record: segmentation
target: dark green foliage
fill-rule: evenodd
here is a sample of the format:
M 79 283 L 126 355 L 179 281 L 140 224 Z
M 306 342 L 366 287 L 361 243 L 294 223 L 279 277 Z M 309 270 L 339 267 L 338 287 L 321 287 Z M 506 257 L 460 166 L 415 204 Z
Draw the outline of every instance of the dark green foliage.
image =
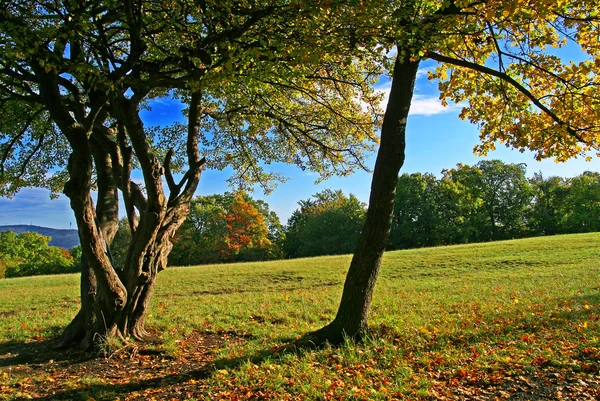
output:
M 445 173 L 454 181 L 463 185 L 468 197 L 474 200 L 476 206 L 468 215 L 466 223 L 471 225 L 471 241 L 486 241 L 522 237 L 525 229 L 524 213 L 530 203 L 531 195 L 531 188 L 525 176 L 526 169 L 524 164 L 506 164 L 499 160 L 483 160 L 473 167 L 466 165 L 460 165 L 455 169 L 450 170 Z
M 534 173 L 534 177 L 529 180 L 534 194 L 529 211 L 529 228 L 533 234 L 540 235 L 554 235 L 565 231 L 564 222 L 567 203 L 567 198 L 569 191 L 569 182 L 565 178 L 554 176 L 544 178 L 541 172 Z
M 0 233 L 0 259 L 2 262 L 5 277 L 16 277 L 49 274 L 54 274 L 69 273 L 74 271 L 75 263 L 69 251 L 48 245 L 50 238 L 33 232 L 28 232 L 17 234 L 11 231 L 7 231 Z
M 567 232 L 571 233 L 600 231 L 600 173 L 587 171 L 580 175 L 571 179 L 567 195 L 565 198 L 564 211 L 565 209 L 564 225 Z
M 81 245 L 77 245 L 69 250 L 69 254 L 70 252 L 72 259 L 73 257 L 74 265 L 73 270 L 76 271 L 81 271 L 82 246 Z
M 525 179 L 525 165 L 506 164 L 498 160 L 484 160 L 473 166 L 459 164 L 456 168 L 444 171 L 440 179 L 430 174 L 403 174 L 399 179 L 396 191 L 396 200 L 389 245 L 389 249 L 396 249 L 487 241 L 530 236 L 600 231 L 600 173 L 587 172 L 570 179 L 555 177 L 544 178 L 541 173 L 536 173 L 532 179 Z
M 437 179 L 431 174 L 404 174 L 399 179 L 396 191 L 396 201 L 389 247 L 395 249 L 484 241 L 522 237 L 526 232 L 525 212 L 529 206 L 532 193 L 531 187 L 525 176 L 525 169 L 523 165 L 507 164 L 497 160 L 484 160 L 473 166 L 459 164 L 455 169 L 445 170 L 441 179 Z
M 364 221 L 365 205 L 351 194 L 347 197 L 339 190 L 335 191 L 328 189 L 314 195 L 310 199 L 299 201 L 300 208 L 295 211 L 288 221 L 283 249 L 287 257 L 302 257 L 324 255 L 346 254 L 353 252 Z
M 131 239 L 131 233 L 128 222 L 127 218 L 123 218 L 119 220 L 118 226 L 118 230 L 116 234 L 110 247 L 111 255 L 113 260 L 113 264 L 117 267 L 122 269 L 125 264 L 125 260 L 127 252 Z
M 444 206 L 440 198 L 441 194 L 438 181 L 431 173 L 423 174 L 417 173 L 412 175 L 404 174 L 399 178 L 396 190 L 395 210 L 389 242 L 390 248 L 395 249 L 429 246 L 435 245 L 443 242 L 442 234 L 439 230 L 443 219 L 441 210 Z

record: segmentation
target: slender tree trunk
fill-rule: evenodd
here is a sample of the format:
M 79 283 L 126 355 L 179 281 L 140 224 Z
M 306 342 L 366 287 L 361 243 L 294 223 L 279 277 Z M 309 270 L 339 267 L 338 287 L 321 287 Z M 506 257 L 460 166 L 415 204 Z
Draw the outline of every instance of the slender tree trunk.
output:
M 404 162 L 405 152 L 405 136 L 407 119 L 412 98 L 419 61 L 412 61 L 406 58 L 402 59 L 398 57 L 395 63 L 391 91 L 383 122 L 380 145 L 375 165 L 368 209 L 365 222 L 347 275 L 340 305 L 335 319 L 328 325 L 312 334 L 319 340 L 340 343 L 346 337 L 359 339 L 368 327 L 368 317 L 375 285 L 379 270 L 382 256 L 388 241 L 393 215 L 395 192 L 399 172 Z

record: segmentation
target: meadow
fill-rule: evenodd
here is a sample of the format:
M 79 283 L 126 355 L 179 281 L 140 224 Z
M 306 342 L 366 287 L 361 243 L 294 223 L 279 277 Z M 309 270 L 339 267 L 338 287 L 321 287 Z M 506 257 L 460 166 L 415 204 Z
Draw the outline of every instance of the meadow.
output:
M 108 345 L 97 354 L 83 354 L 76 350 L 55 350 L 56 338 L 78 310 L 78 274 L 0 280 L 0 399 L 127 400 L 131 399 L 222 400 L 270 399 L 285 400 L 363 399 L 368 400 L 440 400 L 547 399 L 600 400 L 600 233 L 591 233 L 390 252 L 385 255 L 370 318 L 372 332 L 361 344 L 348 341 L 340 347 L 314 347 L 303 335 L 330 322 L 336 312 L 350 256 L 334 256 L 259 263 L 170 268 L 160 274 L 147 322 L 156 339 L 148 344 Z

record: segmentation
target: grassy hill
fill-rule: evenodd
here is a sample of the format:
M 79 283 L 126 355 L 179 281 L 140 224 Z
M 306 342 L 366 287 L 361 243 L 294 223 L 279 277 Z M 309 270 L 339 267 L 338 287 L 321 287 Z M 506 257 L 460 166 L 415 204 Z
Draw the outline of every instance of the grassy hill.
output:
M 159 278 L 147 324 L 157 333 L 157 342 L 141 346 L 107 349 L 105 358 L 89 360 L 75 352 L 53 351 L 53 339 L 78 311 L 78 275 L 36 277 L 0 280 L 0 398 L 45 397 L 56 399 L 225 399 L 270 399 L 293 400 L 350 399 L 381 400 L 404 399 L 433 400 L 553 399 L 600 400 L 600 234 L 594 233 L 391 252 L 385 255 L 371 314 L 372 336 L 363 343 L 317 349 L 288 345 L 300 336 L 329 322 L 336 311 L 350 255 L 270 262 L 166 269 Z
M 69 229 L 55 229 L 31 225 L 6 225 L 4 226 L 0 226 L 0 232 L 7 231 L 12 231 L 19 234 L 25 232 L 36 232 L 42 235 L 51 237 L 49 245 L 66 249 L 70 249 L 79 244 L 80 242 L 77 230 Z

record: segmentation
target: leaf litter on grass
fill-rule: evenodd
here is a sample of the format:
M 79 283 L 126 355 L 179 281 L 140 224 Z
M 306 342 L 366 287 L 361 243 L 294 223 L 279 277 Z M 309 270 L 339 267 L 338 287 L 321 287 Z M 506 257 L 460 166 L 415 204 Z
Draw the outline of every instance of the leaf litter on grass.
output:
M 600 339 L 600 288 L 595 284 L 600 270 L 599 234 L 589 234 L 386 253 L 370 319 L 374 328 L 371 338 L 360 344 L 347 343 L 338 348 L 297 348 L 284 346 L 300 335 L 317 328 L 333 317 L 348 260 L 347 256 L 237 265 L 228 265 L 166 270 L 158 285 L 148 324 L 162 332 L 159 342 L 121 349 L 109 356 L 91 359 L 74 351 L 54 351 L 50 340 L 69 319 L 48 321 L 37 311 L 18 309 L 34 291 L 12 291 L 29 281 L 8 281 L 11 292 L 0 281 L 0 302 L 6 323 L 15 328 L 8 337 L 0 332 L 0 399 L 22 399 L 171 400 L 248 400 L 253 399 L 308 400 L 409 400 L 590 400 L 599 399 Z M 36 292 L 37 305 L 61 305 L 65 290 L 76 294 L 77 279 L 60 278 L 73 286 L 44 297 Z M 304 277 L 300 280 L 286 280 L 283 290 L 272 283 L 272 277 Z M 35 289 L 59 278 L 35 278 Z M 340 285 L 322 286 L 336 280 Z

